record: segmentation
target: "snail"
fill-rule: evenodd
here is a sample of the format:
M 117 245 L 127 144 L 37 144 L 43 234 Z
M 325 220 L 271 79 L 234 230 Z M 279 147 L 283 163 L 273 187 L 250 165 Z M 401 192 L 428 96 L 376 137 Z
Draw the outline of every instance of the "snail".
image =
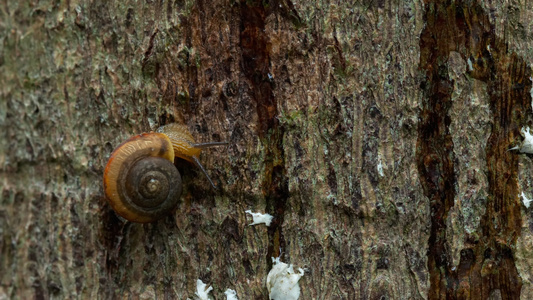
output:
M 227 142 L 196 143 L 185 125 L 177 124 L 170 124 L 161 127 L 155 132 L 145 133 L 131 137 L 116 148 L 111 155 L 104 171 L 104 189 L 107 200 L 116 213 L 128 220 L 133 222 L 144 223 L 155 221 L 174 211 L 178 205 L 182 190 L 182 182 L 180 173 L 174 165 L 174 158 L 178 157 L 191 162 L 201 169 L 214 189 L 217 188 L 199 161 L 199 156 L 202 150 L 209 147 L 227 145 Z

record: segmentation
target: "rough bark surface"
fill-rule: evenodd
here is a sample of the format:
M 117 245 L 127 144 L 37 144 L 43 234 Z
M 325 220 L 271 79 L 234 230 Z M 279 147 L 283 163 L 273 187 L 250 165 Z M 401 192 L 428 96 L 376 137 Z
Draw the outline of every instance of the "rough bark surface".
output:
M 299 0 L 37 1 L 0 1 L 0 195 L 0 298 L 133 298 L 194 299 L 197 278 L 213 287 L 212 299 L 223 299 L 226 288 L 235 289 L 239 299 L 269 299 L 265 281 L 275 256 L 307 271 L 300 281 L 303 299 L 533 299 L 533 210 L 522 203 L 520 193 L 533 198 L 532 158 L 506 150 L 521 143 L 520 128 L 532 124 L 530 62 L 533 58 L 533 2 L 524 0 L 462 1 L 417 0 L 303 1 Z M 103 196 L 102 173 L 112 149 L 128 137 L 173 122 L 184 123 L 199 142 L 228 140 L 229 147 L 204 150 L 200 159 L 220 189 L 214 192 L 201 172 L 186 162 L 176 162 L 185 183 L 181 204 L 175 213 L 152 224 L 135 224 L 116 217 Z M 251 220 L 244 210 L 268 213 L 275 217 L 271 226 L 248 226 Z

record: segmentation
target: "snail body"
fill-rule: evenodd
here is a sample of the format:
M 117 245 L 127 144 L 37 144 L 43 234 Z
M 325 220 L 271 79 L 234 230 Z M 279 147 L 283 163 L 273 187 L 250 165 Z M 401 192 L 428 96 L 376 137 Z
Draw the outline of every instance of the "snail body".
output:
M 199 156 L 202 150 L 206 148 L 218 146 L 223 146 L 229 144 L 226 142 L 218 142 L 196 143 L 186 126 L 181 124 L 173 123 L 160 127 L 157 132 L 167 135 L 171 142 L 176 156 L 186 160 L 196 165 L 202 171 L 209 181 L 212 187 L 216 190 L 216 187 L 206 171 L 199 161 Z
M 174 123 L 158 128 L 157 132 L 165 134 L 168 137 L 172 144 L 176 157 L 179 157 L 188 161 L 194 163 L 193 157 L 198 157 L 200 154 L 202 149 L 198 147 L 193 147 L 196 143 L 190 132 L 186 129 L 185 125 Z
M 174 164 L 175 157 L 180 157 L 198 166 L 207 177 L 212 186 L 217 189 L 198 159 L 203 148 L 215 146 L 226 145 L 226 142 L 219 142 L 196 144 L 192 136 L 184 125 L 176 124 L 170 124 L 160 128 L 156 132 L 146 133 L 131 137 L 116 148 L 111 155 L 104 171 L 104 189 L 106 198 L 116 213 L 128 220 L 141 223 L 153 222 L 169 214 L 177 208 L 182 191 L 182 183 L 181 176 Z

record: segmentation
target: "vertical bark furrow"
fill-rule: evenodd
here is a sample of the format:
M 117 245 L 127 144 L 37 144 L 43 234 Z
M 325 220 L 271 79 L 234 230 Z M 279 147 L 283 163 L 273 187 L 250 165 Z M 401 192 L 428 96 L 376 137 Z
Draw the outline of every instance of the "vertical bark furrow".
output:
M 521 282 L 514 261 L 513 248 L 521 227 L 520 207 L 518 201 L 518 160 L 516 155 L 507 151 L 523 123 L 530 99 L 529 92 L 531 84 L 527 77 L 531 72 L 524 61 L 508 51 L 507 45 L 496 36 L 494 28 L 482 7 L 458 1 L 427 1 L 425 17 L 426 23 L 420 42 L 421 52 L 420 67 L 425 76 L 422 86 L 425 92 L 422 108 L 417 151 L 419 172 L 424 191 L 430 202 L 432 216 L 428 263 L 431 281 L 429 299 L 486 299 L 497 291 L 501 292 L 502 299 L 516 299 L 520 298 Z M 465 248 L 461 249 L 460 262 L 456 268 L 450 260 L 453 245 L 448 239 L 446 232 L 448 213 L 456 200 L 456 174 L 462 170 L 454 170 L 454 153 L 450 132 L 448 111 L 451 105 L 454 82 L 448 74 L 449 55 L 453 51 L 458 52 L 467 63 L 467 75 L 473 80 L 479 80 L 486 84 L 493 121 L 491 134 L 486 143 L 486 155 L 488 188 L 485 214 L 481 217 L 477 237 L 455 237 L 465 239 Z
M 451 95 L 453 91 L 453 84 L 449 78 L 446 69 L 448 45 L 443 42 L 450 34 L 450 28 L 447 27 L 446 12 L 438 8 L 434 10 L 428 9 L 426 16 L 426 27 L 422 33 L 421 40 L 421 53 L 420 66 L 426 77 L 421 86 L 424 90 L 424 96 L 418 129 L 419 133 L 417 144 L 417 163 L 421 181 L 424 191 L 430 202 L 430 208 L 432 219 L 428 255 L 428 266 L 430 274 L 430 290 L 429 297 L 433 299 L 447 298 L 447 292 L 450 258 L 446 248 L 446 223 L 449 211 L 454 202 L 455 192 L 454 187 L 455 183 L 454 168 L 453 145 L 449 131 L 449 117 L 448 112 L 451 107 Z
M 270 257 L 277 257 L 281 255 L 280 250 L 285 248 L 285 243 L 282 232 L 282 226 L 288 193 L 288 183 L 285 166 L 283 144 L 283 128 L 278 121 L 278 104 L 273 92 L 273 84 L 270 73 L 270 61 L 268 43 L 268 37 L 265 32 L 265 22 L 267 17 L 272 11 L 261 1 L 242 1 L 240 5 L 241 11 L 241 22 L 240 45 L 242 53 L 242 71 L 251 89 L 251 97 L 256 103 L 258 119 L 258 135 L 265 145 L 265 155 L 266 159 L 264 172 L 263 193 L 266 199 L 267 211 L 275 217 L 269 229 L 269 247 L 266 259 L 270 262 Z

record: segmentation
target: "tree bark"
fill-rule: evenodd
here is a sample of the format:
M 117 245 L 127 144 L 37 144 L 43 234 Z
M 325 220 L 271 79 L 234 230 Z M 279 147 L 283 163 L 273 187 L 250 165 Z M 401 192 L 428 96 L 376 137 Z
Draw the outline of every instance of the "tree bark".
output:
M 520 196 L 533 197 L 532 156 L 508 150 L 522 142 L 521 128 L 532 125 L 532 94 L 533 4 L 529 1 L 404 0 L 314 1 L 279 0 L 59 1 L 5 1 L 0 2 L 0 151 L 0 298 L 40 299 L 57 298 L 194 299 L 197 278 L 212 287 L 211 298 L 225 299 L 224 290 L 234 288 L 239 299 L 269 299 L 266 280 L 274 256 L 306 271 L 300 281 L 301 299 L 533 299 L 533 209 L 525 205 Z M 112 150 L 128 137 L 174 122 L 185 124 L 198 142 L 229 141 L 229 147 L 206 149 L 199 158 L 219 189 L 214 191 L 199 169 L 184 161 L 175 162 L 185 182 L 180 206 L 174 213 L 152 224 L 136 224 L 118 217 L 105 200 L 102 184 L 103 171 Z M 246 210 L 274 215 L 273 224 L 248 226 L 252 221 Z

